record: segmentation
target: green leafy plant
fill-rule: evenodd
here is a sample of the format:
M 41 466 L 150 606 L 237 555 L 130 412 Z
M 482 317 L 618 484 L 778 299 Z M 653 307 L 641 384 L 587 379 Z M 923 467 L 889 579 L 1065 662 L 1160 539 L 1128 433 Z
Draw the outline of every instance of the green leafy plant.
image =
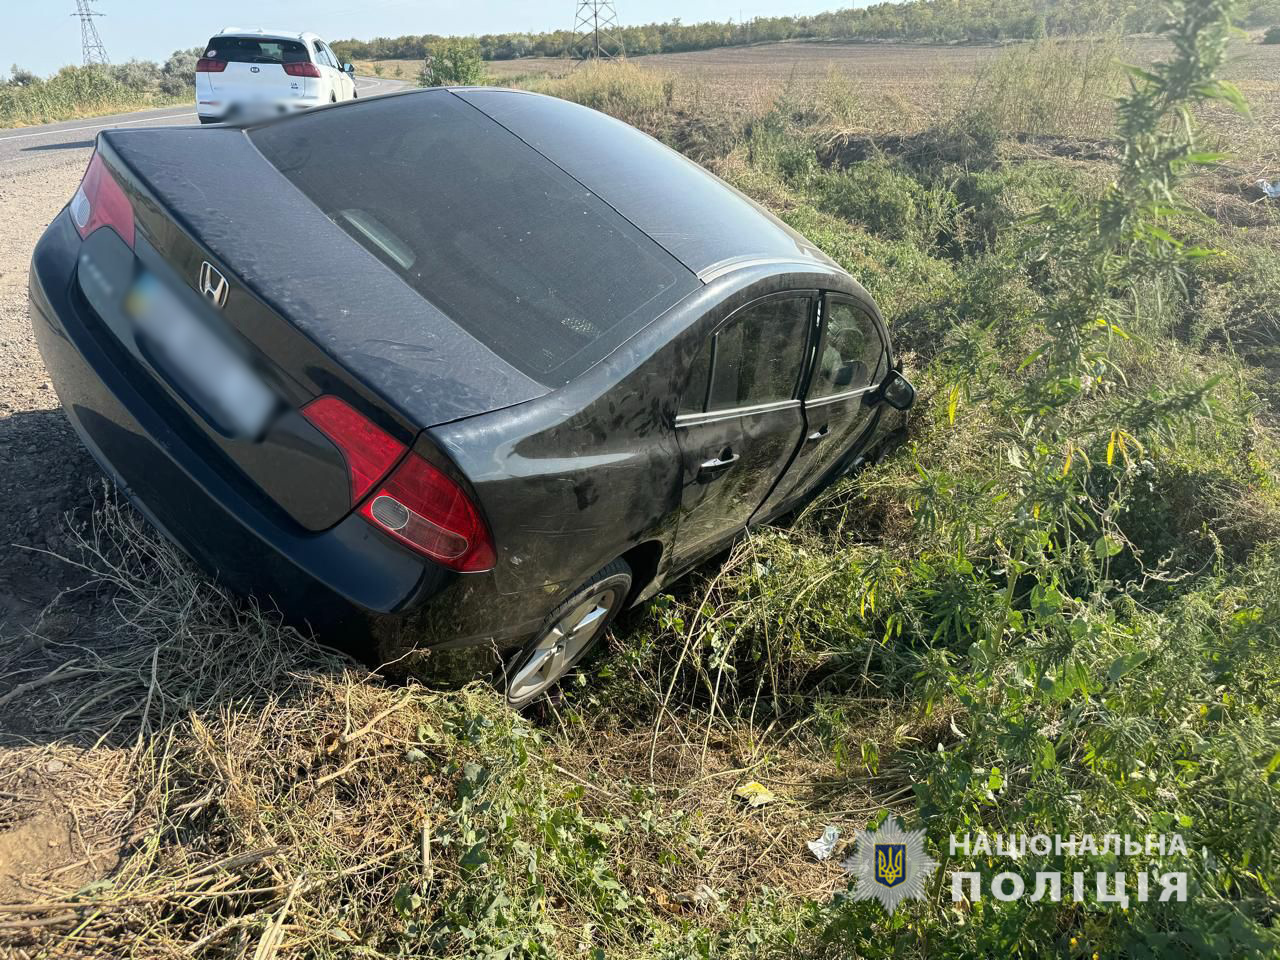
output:
M 479 85 L 486 82 L 486 71 L 478 44 L 473 40 L 466 38 L 446 38 L 433 43 L 419 78 L 419 86 L 456 86 Z

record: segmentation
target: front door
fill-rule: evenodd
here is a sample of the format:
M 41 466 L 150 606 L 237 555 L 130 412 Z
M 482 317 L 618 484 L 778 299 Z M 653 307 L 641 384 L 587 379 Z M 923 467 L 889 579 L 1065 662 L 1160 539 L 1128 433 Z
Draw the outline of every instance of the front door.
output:
M 889 372 L 889 354 L 879 326 L 867 308 L 854 298 L 829 293 L 823 300 L 820 313 L 820 340 L 804 404 L 806 426 L 803 444 L 787 474 L 759 513 L 765 518 L 802 501 L 805 495 L 850 469 L 864 452 L 863 443 L 874 425 L 880 406 L 868 402 Z
M 696 362 L 676 423 L 683 464 L 681 515 L 675 553 L 677 566 L 711 553 L 744 527 L 786 468 L 802 439 L 804 423 L 798 389 L 807 359 L 815 296 L 791 293 L 760 299 L 736 312 L 707 340 Z

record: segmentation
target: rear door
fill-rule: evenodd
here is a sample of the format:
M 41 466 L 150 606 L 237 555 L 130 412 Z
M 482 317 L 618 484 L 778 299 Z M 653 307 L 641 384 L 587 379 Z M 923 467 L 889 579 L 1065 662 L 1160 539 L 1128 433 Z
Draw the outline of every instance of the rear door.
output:
M 815 294 L 790 292 L 757 300 L 734 314 L 704 343 L 685 394 L 676 424 L 682 459 L 681 515 L 677 540 L 677 563 L 689 562 L 711 552 L 744 527 L 782 475 L 802 438 L 804 422 L 798 388 L 807 358 Z
M 791 467 L 760 512 L 762 518 L 801 500 L 806 494 L 851 468 L 864 452 L 865 442 L 876 422 L 879 406 L 868 402 L 889 372 L 889 355 L 882 329 L 866 305 L 846 295 L 826 294 L 820 309 L 820 338 L 804 402 L 806 424 L 804 441 Z
M 331 93 L 340 101 L 351 98 L 351 91 L 353 84 L 341 68 L 341 63 L 326 42 L 316 40 L 317 61 L 328 82 Z
M 226 62 L 224 70 L 204 74 L 210 85 L 209 92 L 228 106 L 239 104 L 272 103 L 285 99 L 314 95 L 314 89 L 308 86 L 319 81 L 303 76 L 290 76 L 285 69 L 285 64 L 309 62 L 311 58 L 305 44 L 294 40 L 247 36 L 243 37 L 218 35 L 211 39 L 206 50 L 206 58 Z

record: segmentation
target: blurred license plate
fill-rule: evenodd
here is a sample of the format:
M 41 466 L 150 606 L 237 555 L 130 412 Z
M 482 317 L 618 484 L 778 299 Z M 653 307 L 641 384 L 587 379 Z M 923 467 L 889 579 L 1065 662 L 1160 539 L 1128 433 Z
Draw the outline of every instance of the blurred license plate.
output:
M 136 323 L 139 337 L 156 364 L 217 428 L 236 437 L 258 437 L 264 429 L 276 405 L 276 397 L 245 361 L 170 289 L 152 274 L 142 273 L 125 299 L 125 307 Z

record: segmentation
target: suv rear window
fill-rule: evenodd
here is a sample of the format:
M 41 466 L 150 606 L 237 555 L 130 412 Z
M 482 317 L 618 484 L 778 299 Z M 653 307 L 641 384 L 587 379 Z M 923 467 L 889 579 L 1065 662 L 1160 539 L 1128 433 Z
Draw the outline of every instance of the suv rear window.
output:
M 310 60 L 306 46 L 300 42 L 291 40 L 248 37 L 216 36 L 210 40 L 206 50 L 206 57 L 230 62 L 268 64 L 306 62 Z
M 549 386 L 569 382 L 699 285 L 691 272 L 598 197 L 521 140 L 452 93 L 443 90 L 393 96 L 377 101 L 293 117 L 250 130 L 250 137 L 262 154 L 337 224 L 455 322 L 520 371 Z

